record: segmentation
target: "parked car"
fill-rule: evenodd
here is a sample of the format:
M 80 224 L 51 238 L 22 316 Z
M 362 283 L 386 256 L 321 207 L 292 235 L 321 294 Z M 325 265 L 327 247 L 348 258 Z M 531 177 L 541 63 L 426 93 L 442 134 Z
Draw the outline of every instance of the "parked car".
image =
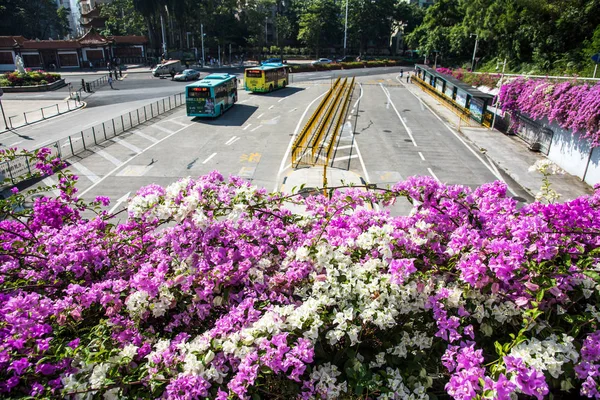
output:
M 182 81 L 197 80 L 200 76 L 200 72 L 192 69 L 187 69 L 176 75 L 173 79 L 178 81 Z
M 282 63 L 282 59 L 280 58 L 270 58 L 261 62 L 261 66 L 262 65 L 269 63 Z
M 316 60 L 311 63 L 314 66 L 330 64 L 332 63 L 332 61 L 331 59 L 323 58 L 319 58 L 321 59 Z
M 347 62 L 355 62 L 356 60 L 356 56 L 347 56 L 340 58 L 336 60 L 338 63 Z

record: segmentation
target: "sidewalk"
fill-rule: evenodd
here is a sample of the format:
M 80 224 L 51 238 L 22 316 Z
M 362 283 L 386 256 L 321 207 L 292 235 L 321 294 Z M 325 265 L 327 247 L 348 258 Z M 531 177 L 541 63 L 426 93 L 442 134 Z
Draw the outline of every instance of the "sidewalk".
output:
M 459 129 L 460 118 L 442 104 L 435 98 L 421 90 L 417 84 L 408 84 L 403 81 L 401 83 L 417 97 L 441 119 L 445 122 L 448 128 L 456 132 L 479 149 L 481 155 L 484 160 L 490 161 L 503 171 L 533 196 L 540 191 L 543 176 L 537 171 L 529 172 L 528 170 L 536 161 L 546 159 L 542 154 L 528 150 L 527 145 L 516 136 L 505 135 L 499 131 L 482 127 L 464 126 L 463 122 Z M 567 201 L 585 195 L 593 193 L 593 189 L 588 185 L 575 176 L 566 173 L 562 175 L 553 175 L 549 177 L 553 189 L 562 195 L 560 201 Z

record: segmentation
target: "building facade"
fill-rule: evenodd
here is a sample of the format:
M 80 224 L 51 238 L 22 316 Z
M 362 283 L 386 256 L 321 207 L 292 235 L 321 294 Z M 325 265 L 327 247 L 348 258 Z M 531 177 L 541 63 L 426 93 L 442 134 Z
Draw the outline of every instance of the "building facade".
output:
M 60 68 L 65 69 L 96 68 L 106 67 L 108 62 L 117 61 L 124 63 L 144 63 L 146 60 L 148 39 L 142 36 L 118 36 L 104 37 L 93 29 L 77 40 L 29 40 L 21 36 L 0 36 L 0 71 L 14 71 L 16 67 L 15 63 L 17 55 L 21 56 L 26 68 L 52 70 Z

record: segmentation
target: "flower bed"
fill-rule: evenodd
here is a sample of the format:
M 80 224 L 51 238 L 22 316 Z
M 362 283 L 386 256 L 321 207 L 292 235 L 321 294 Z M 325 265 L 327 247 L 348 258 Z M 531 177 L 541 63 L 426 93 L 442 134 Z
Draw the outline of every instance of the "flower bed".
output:
M 7 72 L 0 76 L 0 87 L 36 86 L 45 85 L 61 80 L 61 74 L 51 73 L 40 71 L 28 71 L 23 74 L 16 71 L 14 72 Z
M 74 176 L 59 172 L 60 198 L 36 198 L 32 208 L 16 212 L 26 195 L 18 192 L 0 203 L 5 220 L 1 221 L 0 280 L 0 388 L 5 397 L 223 399 L 233 398 L 424 399 L 449 396 L 456 399 L 511 399 L 511 395 L 541 399 L 551 395 L 599 397 L 600 353 L 600 289 L 600 192 L 562 204 L 533 203 L 517 209 L 515 200 L 506 196 L 506 186 L 498 181 L 473 190 L 460 186 L 446 186 L 429 177 L 413 177 L 388 189 L 368 193 L 357 187 L 333 192 L 330 198 L 268 194 L 237 177 L 226 180 L 217 172 L 195 179 L 183 179 L 165 188 L 153 184 L 141 189 L 128 203 L 128 220 L 115 226 L 109 223 L 108 198 L 99 197 L 89 205 L 77 199 Z M 410 216 L 397 217 L 365 207 L 370 203 L 390 204 L 402 197 L 416 204 Z M 32 162 L 45 174 L 62 165 L 43 149 Z M 291 203 L 305 206 L 308 216 L 295 215 L 284 207 Z M 98 216 L 86 221 L 80 214 L 88 207 L 97 210 Z M 8 150 L 0 160 L 15 156 Z
M 482 73 L 478 74 L 472 73 L 463 69 L 459 69 L 455 70 L 448 68 L 440 67 L 435 70 L 440 73 L 452 76 L 472 86 L 478 87 L 481 86 L 486 86 L 492 88 L 497 87 L 499 81 L 501 76 L 500 74 L 496 74 Z
M 315 66 L 307 64 L 297 65 L 292 66 L 292 72 L 296 73 L 301 72 L 309 72 L 320 71 L 335 70 L 346 69 L 365 68 L 377 67 L 394 66 L 403 65 L 403 61 L 389 60 L 382 60 L 380 61 L 372 61 L 354 62 L 334 63 L 322 65 L 317 65 Z
M 516 112 L 525 114 L 534 119 L 541 119 L 546 118 L 550 121 L 554 121 L 560 126 L 573 132 L 580 132 L 591 141 L 593 146 L 600 146 L 600 84 L 591 85 L 572 82 L 553 83 L 547 80 L 517 78 L 503 84 L 499 94 L 499 101 L 503 110 L 511 112 L 511 116 Z

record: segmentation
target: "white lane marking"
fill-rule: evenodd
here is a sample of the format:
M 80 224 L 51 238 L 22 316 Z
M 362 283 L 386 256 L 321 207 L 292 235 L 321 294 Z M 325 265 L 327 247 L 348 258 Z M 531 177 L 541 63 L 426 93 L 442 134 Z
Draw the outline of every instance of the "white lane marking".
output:
M 103 150 L 93 150 L 95 149 L 91 150 L 96 154 L 97 154 L 104 158 L 112 163 L 117 166 L 121 166 L 123 163 L 118 159 L 108 153 Z
M 240 104 L 248 102 L 248 99 L 240 101 L 237 103 Z
M 114 211 L 119 207 L 121 203 L 125 202 L 128 199 L 131 192 L 129 192 L 125 194 L 125 195 L 118 199 L 114 206 L 109 210 L 108 214 L 113 214 Z
M 379 84 L 381 88 L 386 95 L 388 99 L 388 101 L 392 106 L 395 112 L 406 130 L 410 138 L 413 143 L 414 147 L 417 147 L 417 145 L 410 129 L 406 124 L 402 118 L 396 107 L 392 101 L 390 95 L 385 89 L 382 84 L 381 82 L 380 84 Z
M 25 141 L 24 140 L 20 140 L 20 141 L 15 142 L 8 146 L 6 147 L 11 147 L 21 143 Z
M 309 78 L 309 80 L 314 80 L 323 79 L 332 78 L 332 76 L 330 75 L 326 76 L 313 78 Z
M 260 128 L 262 126 L 260 125 L 256 127 L 251 130 L 251 132 L 252 132 Z
M 112 170 L 107 174 L 100 179 L 100 181 L 93 184 L 89 188 L 82 192 L 79 196 L 81 198 L 88 192 L 97 186 L 101 182 L 120 169 L 120 166 L 118 166 Z M 152 148 L 158 144 L 168 139 L 174 135 L 187 128 L 183 127 L 155 143 L 151 145 L 144 149 L 144 152 Z M 126 164 L 134 159 L 140 155 L 136 154 L 128 159 L 122 164 Z
M 251 126 L 253 125 L 251 124 L 249 124 L 243 128 L 242 130 L 246 131 L 244 130 L 246 130 Z
M 422 160 L 425 161 L 425 159 L 422 153 L 420 152 L 418 152 L 419 155 Z
M 257 115 L 257 119 L 260 119 L 264 114 L 265 113 L 261 113 L 258 117 Z
M 278 191 L 279 187 L 279 180 L 282 172 L 289 167 L 284 167 L 287 159 L 290 153 L 293 143 L 298 132 L 300 128 L 300 125 L 307 113 L 310 107 L 318 100 L 322 97 L 325 96 L 326 92 L 324 92 L 313 100 L 305 109 L 305 110 L 298 122 L 296 127 L 294 133 L 290 139 L 288 146 L 284 155 L 281 162 L 280 168 L 277 175 L 274 188 L 273 190 L 274 192 Z
M 72 167 L 78 171 L 84 176 L 90 180 L 94 183 L 99 181 L 100 177 L 84 166 L 80 163 L 78 162 L 71 165 L 71 167 Z
M 186 127 L 190 125 L 191 124 L 186 124 L 178 121 L 174 119 L 168 119 L 170 120 L 166 120 L 168 121 L 179 125 L 182 126 Z
M 150 141 L 154 143 L 158 142 L 159 139 L 155 138 L 144 133 L 138 130 L 131 130 L 127 132 L 138 136 Z
M 271 109 L 275 106 L 273 105 L 271 105 L 268 109 L 270 110 Z
M 359 156 L 356 154 L 354 154 L 350 156 L 335 157 L 333 161 L 335 162 L 338 161 L 342 161 L 350 159 L 356 158 Z
M 240 139 L 240 137 L 235 136 L 233 137 L 227 142 L 225 144 L 229 146 L 230 145 L 231 145 L 236 142 L 236 141 Z
M 355 105 L 353 107 L 353 113 L 355 108 L 356 110 L 356 108 L 363 96 L 363 88 L 361 83 L 360 82 L 358 83 L 360 88 L 360 93 L 359 97 L 355 103 Z
M 288 113 L 292 113 L 293 111 L 297 110 L 297 108 L 293 108 L 293 109 L 288 112 Z
M 278 103 L 279 103 L 285 100 L 287 98 L 285 97 L 281 98 L 279 101 L 278 99 Z
M 131 150 L 139 154 L 140 152 L 141 154 L 142 150 L 136 146 L 130 143 L 121 138 L 115 137 L 111 139 L 118 144 Z
M 505 183 L 510 193 L 514 196 L 519 196 L 505 181 L 499 173 L 497 174 L 490 165 L 488 165 L 478 153 L 462 139 L 458 133 L 449 125 L 430 107 L 426 104 L 415 94 L 410 89 L 409 92 L 423 104 L 458 140 L 477 158 L 478 158 L 483 165 L 499 180 Z M 397 76 L 396 78 L 402 85 L 406 86 Z
M 43 181 L 45 185 L 50 186 L 56 185 L 57 183 L 54 179 L 50 177 L 47 177 L 42 180 Z M 58 197 L 60 196 L 60 191 L 57 189 L 53 189 L 52 191 L 55 196 Z
M 165 132 L 170 134 L 174 132 L 173 131 L 160 126 L 161 125 L 155 124 L 151 126 L 154 127 Z
M 209 157 L 203 161 L 202 164 L 205 164 L 213 158 L 217 153 L 216 152 L 212 154 Z
M 431 169 L 432 168 L 427 168 L 429 173 L 430 173 L 431 176 L 439 182 L 440 181 L 436 175 L 435 175 Z
M 338 146 L 337 145 L 336 150 L 341 150 L 346 149 L 353 148 L 353 145 L 346 145 L 342 146 Z

